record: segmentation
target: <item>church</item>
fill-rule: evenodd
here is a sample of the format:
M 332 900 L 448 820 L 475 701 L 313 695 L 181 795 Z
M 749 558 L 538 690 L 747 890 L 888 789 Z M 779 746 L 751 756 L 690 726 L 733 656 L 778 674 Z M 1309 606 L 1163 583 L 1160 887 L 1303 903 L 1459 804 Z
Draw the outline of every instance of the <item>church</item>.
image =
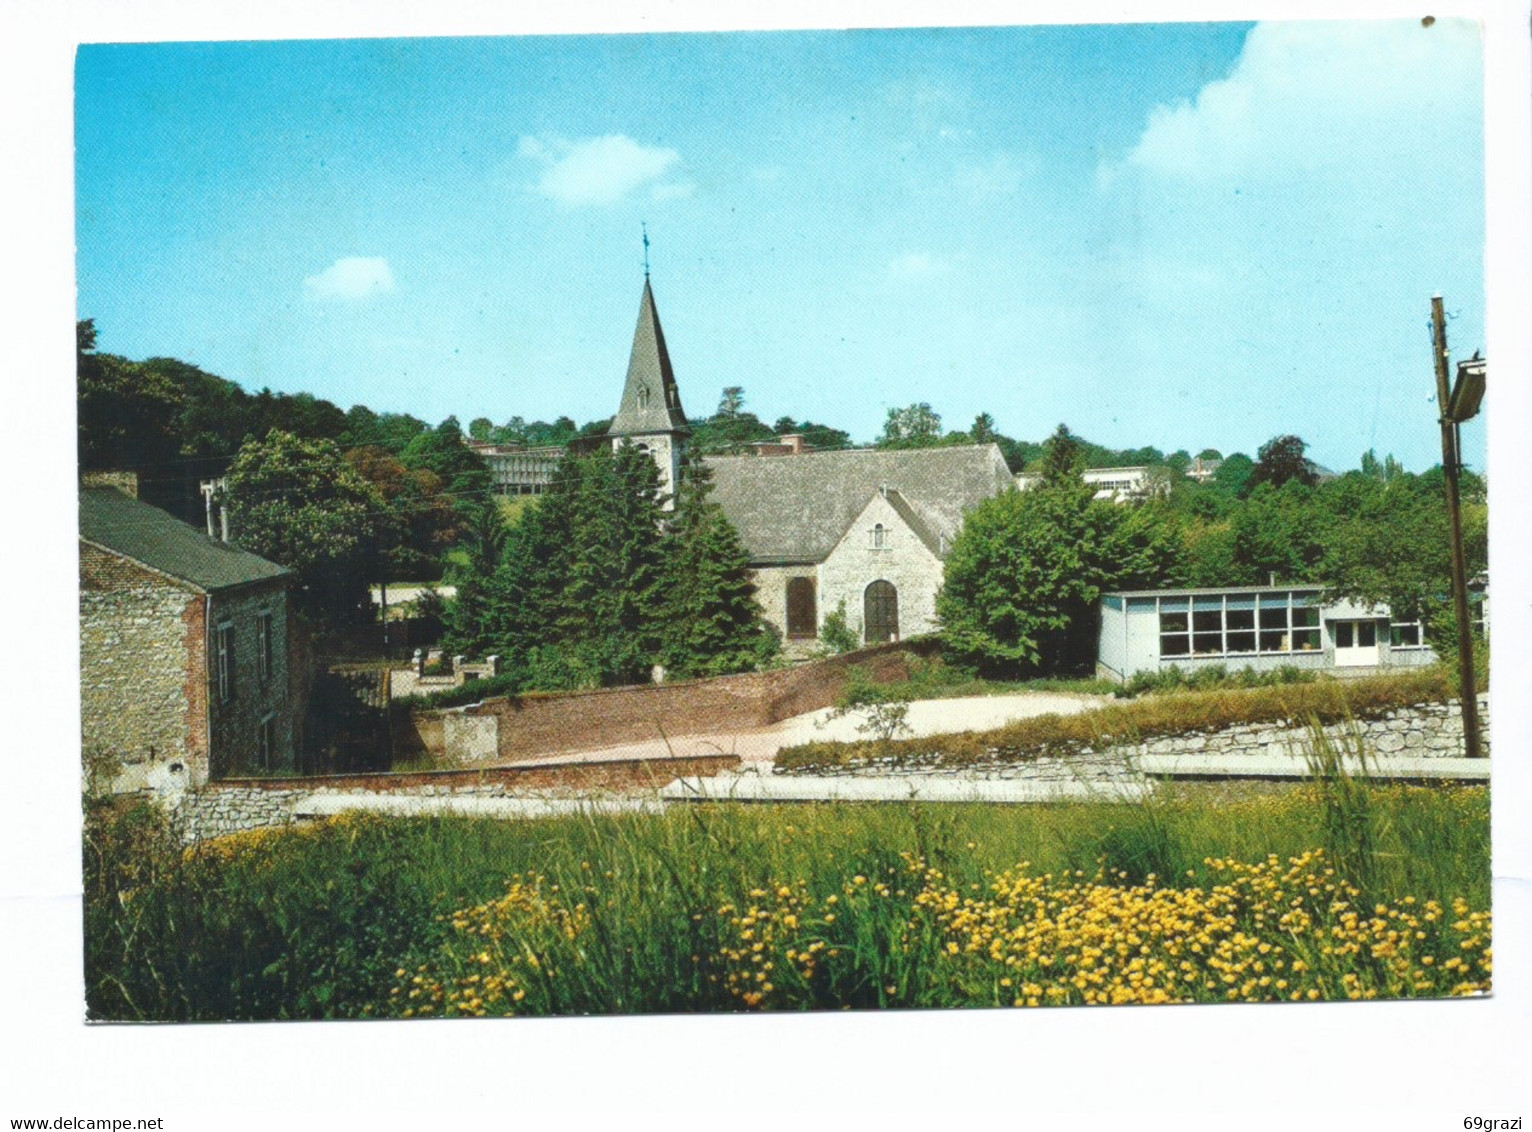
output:
M 942 582 L 944 561 L 969 509 L 1014 485 L 999 448 L 992 444 L 904 450 L 872 449 L 812 451 L 786 437 L 783 444 L 767 446 L 775 454 L 704 458 L 714 482 L 713 497 L 738 531 L 748 551 L 764 616 L 790 644 L 816 639 L 827 615 L 843 608 L 849 625 L 864 644 L 882 643 L 936 630 L 935 598 Z M 666 494 L 677 485 L 690 432 L 647 273 L 621 404 L 606 433 L 613 447 L 632 444 L 653 456 Z

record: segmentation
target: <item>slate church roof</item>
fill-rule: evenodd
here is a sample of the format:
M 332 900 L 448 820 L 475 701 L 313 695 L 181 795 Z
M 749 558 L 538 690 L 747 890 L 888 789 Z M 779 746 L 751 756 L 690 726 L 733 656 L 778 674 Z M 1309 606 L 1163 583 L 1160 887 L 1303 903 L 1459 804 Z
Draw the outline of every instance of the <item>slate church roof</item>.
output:
M 249 552 L 215 540 L 164 511 L 108 487 L 81 488 L 79 495 L 79 538 L 208 592 L 289 575 L 289 570 Z
M 714 498 L 740 534 L 755 565 L 822 562 L 875 495 L 886 486 L 891 502 L 920 539 L 940 555 L 951 544 L 968 509 L 1012 486 L 1012 478 L 997 446 L 989 445 L 903 450 L 869 449 L 820 452 L 778 457 L 708 457 L 704 462 L 713 473 Z
M 607 436 L 618 437 L 649 433 L 690 432 L 684 412 L 649 281 L 646 277 L 626 380 L 619 409 L 607 430 Z

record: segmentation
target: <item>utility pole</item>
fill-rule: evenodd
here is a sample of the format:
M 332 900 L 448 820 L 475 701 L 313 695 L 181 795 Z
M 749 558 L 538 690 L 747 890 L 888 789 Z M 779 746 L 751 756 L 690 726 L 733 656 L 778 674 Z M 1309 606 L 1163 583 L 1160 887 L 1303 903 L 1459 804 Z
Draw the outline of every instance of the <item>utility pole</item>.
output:
M 1447 338 L 1442 296 L 1432 297 L 1432 310 L 1435 375 L 1439 402 L 1442 446 L 1452 546 L 1452 580 L 1459 663 L 1460 705 L 1467 758 L 1481 757 L 1479 723 L 1473 657 L 1473 644 L 1469 613 L 1465 554 L 1463 540 L 1459 480 L 1461 471 L 1459 421 L 1451 414 L 1452 395 L 1449 387 Z

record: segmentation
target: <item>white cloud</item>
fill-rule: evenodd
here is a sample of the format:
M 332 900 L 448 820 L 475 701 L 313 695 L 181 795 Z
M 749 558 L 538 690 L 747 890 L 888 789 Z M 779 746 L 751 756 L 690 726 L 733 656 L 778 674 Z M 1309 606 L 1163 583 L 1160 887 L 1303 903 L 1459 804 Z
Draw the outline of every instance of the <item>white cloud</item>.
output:
M 945 274 L 950 268 L 950 264 L 939 257 L 923 252 L 910 252 L 899 256 L 890 261 L 887 268 L 889 278 L 896 281 L 908 281 L 926 279 Z
M 1309 21 L 1257 25 L 1247 37 L 1241 57 L 1229 77 L 1205 85 L 1194 100 L 1152 109 L 1145 131 L 1122 164 L 1104 168 L 1102 182 L 1108 186 L 1129 167 L 1157 177 L 1204 183 L 1317 172 L 1358 181 L 1377 175 L 1378 164 L 1428 166 L 1452 140 L 1478 134 L 1482 51 L 1478 25 L 1468 20 L 1440 19 L 1427 28 L 1418 20 L 1358 21 Z
M 572 141 L 551 135 L 520 138 L 518 154 L 542 165 L 542 173 L 531 189 L 565 207 L 614 204 L 645 185 L 653 185 L 654 200 L 689 194 L 692 186 L 678 182 L 658 183 L 680 163 L 680 155 L 673 149 L 643 145 L 622 134 Z
M 392 292 L 396 286 L 394 276 L 385 257 L 343 257 L 318 274 L 305 278 L 303 284 L 304 294 L 313 299 L 334 299 L 357 300 Z
M 1081 301 L 1097 311 L 1101 368 L 1123 372 L 1119 408 L 1124 419 L 1153 419 L 1169 398 L 1197 406 L 1228 406 L 1223 428 L 1233 437 L 1297 431 L 1328 461 L 1349 461 L 1367 447 L 1414 444 L 1420 428 L 1416 402 L 1429 295 L 1441 288 L 1466 315 L 1458 338 L 1468 350 L 1481 343 L 1484 278 L 1483 52 L 1477 23 L 1440 17 L 1426 27 L 1420 19 L 1259 24 L 1249 32 L 1233 69 L 1182 102 L 1155 107 L 1121 157 L 1100 167 L 1098 226 L 1085 253 L 1097 272 Z M 1342 358 L 1345 381 L 1320 379 Z

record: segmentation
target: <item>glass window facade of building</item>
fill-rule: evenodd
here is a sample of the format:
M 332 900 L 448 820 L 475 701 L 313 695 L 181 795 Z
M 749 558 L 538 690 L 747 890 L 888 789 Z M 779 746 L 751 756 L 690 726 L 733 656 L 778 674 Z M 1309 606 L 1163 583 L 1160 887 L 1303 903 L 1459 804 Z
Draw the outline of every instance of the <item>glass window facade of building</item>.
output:
M 1133 599 L 1158 603 L 1160 655 L 1164 658 L 1227 656 L 1233 657 L 1320 651 L 1322 647 L 1319 609 L 1311 594 L 1285 591 L 1270 593 L 1238 593 Z

